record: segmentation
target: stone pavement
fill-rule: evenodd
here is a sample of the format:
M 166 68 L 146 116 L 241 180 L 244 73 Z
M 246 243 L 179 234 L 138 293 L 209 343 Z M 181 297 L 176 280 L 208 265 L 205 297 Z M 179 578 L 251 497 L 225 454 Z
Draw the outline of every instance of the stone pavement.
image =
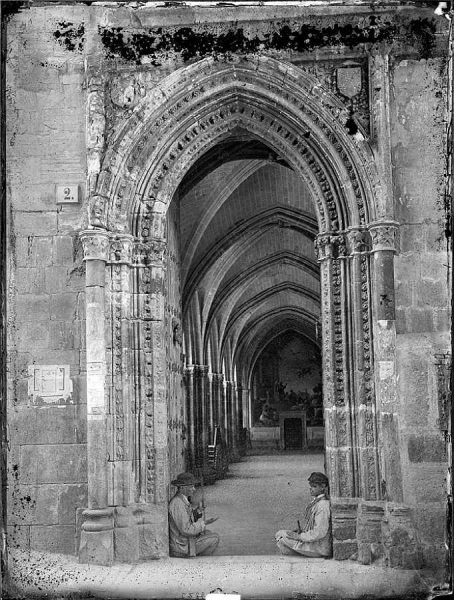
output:
M 269 455 L 250 456 L 243 458 L 241 462 L 230 465 L 227 477 L 204 489 L 207 508 L 206 515 L 220 517 L 210 528 L 220 534 L 221 540 L 216 555 L 265 555 L 276 554 L 274 535 L 279 529 L 296 528 L 297 518 L 301 520 L 305 506 L 311 501 L 307 479 L 312 471 L 324 471 L 323 462 L 323 454 L 283 453 L 277 453 Z
M 180 599 L 191 600 L 203 598 L 210 592 L 220 588 L 225 593 L 240 593 L 242 599 L 271 600 L 298 598 L 311 599 L 388 598 L 396 597 L 415 600 L 421 592 L 424 599 L 434 583 L 417 572 L 361 565 L 350 561 L 341 562 L 321 559 L 306 560 L 296 557 L 270 555 L 266 556 L 219 556 L 184 559 L 171 558 L 134 565 L 115 564 L 111 567 L 79 565 L 74 557 L 33 552 L 21 552 L 16 550 L 9 556 L 9 566 L 11 581 L 9 598 L 20 598 L 49 597 L 55 600 L 67 597 L 73 598 L 144 599 Z
M 428 592 L 435 583 L 419 572 L 360 565 L 355 562 L 280 556 L 276 554 L 273 536 L 277 529 L 294 525 L 309 497 L 307 481 L 310 472 L 323 469 L 323 456 L 319 454 L 276 454 L 269 456 L 250 456 L 231 466 L 228 477 L 205 489 L 208 516 L 216 514 L 220 519 L 210 527 L 220 533 L 222 540 L 216 556 L 190 559 L 171 558 L 134 565 L 115 564 L 111 567 L 79 565 L 75 557 L 34 552 L 11 551 L 9 560 L 11 598 L 29 598 L 37 596 L 59 598 L 67 596 L 80 598 L 189 599 L 203 598 L 211 591 L 220 589 L 225 593 L 239 592 L 242 598 L 258 599 L 323 598 L 343 599 L 368 597 L 372 598 L 399 597 Z

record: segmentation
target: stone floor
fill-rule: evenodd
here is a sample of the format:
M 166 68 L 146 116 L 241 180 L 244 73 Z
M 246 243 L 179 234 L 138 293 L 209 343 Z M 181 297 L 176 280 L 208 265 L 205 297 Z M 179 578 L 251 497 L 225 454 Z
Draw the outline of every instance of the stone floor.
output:
M 251 456 L 231 466 L 228 477 L 205 489 L 208 516 L 219 515 L 219 520 L 210 527 L 220 533 L 222 541 L 216 556 L 190 559 L 171 558 L 134 565 L 115 564 L 111 567 L 79 565 L 75 557 L 39 553 L 11 552 L 9 558 L 10 598 L 52 597 L 90 598 L 167 599 L 177 598 L 196 600 L 217 589 L 225 593 L 239 592 L 242 598 L 259 599 L 324 598 L 410 598 L 425 597 L 435 582 L 422 572 L 408 571 L 361 565 L 355 562 L 314 559 L 276 555 L 273 536 L 277 529 L 294 525 L 304 506 L 309 500 L 307 477 L 314 470 L 323 470 L 323 457 L 319 454 L 275 454 L 270 456 Z
M 279 529 L 295 528 L 306 506 L 311 501 L 307 479 L 312 471 L 323 471 L 323 454 L 282 454 L 265 455 L 244 457 L 241 462 L 232 464 L 225 479 L 205 488 L 205 496 L 207 508 L 206 516 L 219 516 L 219 520 L 209 527 L 221 535 L 221 541 L 216 555 L 268 555 L 276 553 L 274 534 Z

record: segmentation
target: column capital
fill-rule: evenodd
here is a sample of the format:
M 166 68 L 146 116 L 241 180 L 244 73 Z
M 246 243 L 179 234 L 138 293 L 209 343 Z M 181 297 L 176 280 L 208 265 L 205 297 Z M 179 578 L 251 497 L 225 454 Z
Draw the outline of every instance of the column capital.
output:
M 167 248 L 167 242 L 163 239 L 151 239 L 147 244 L 147 259 L 149 264 L 156 264 L 160 265 L 164 262 L 165 252 Z
M 370 233 L 365 230 L 357 228 L 350 228 L 346 233 L 349 245 L 350 253 L 351 255 L 363 253 L 369 251 L 371 246 L 371 240 Z
M 202 365 L 196 364 L 193 367 L 194 376 L 197 377 L 206 377 L 210 368 L 206 365 Z
M 371 223 L 369 226 L 369 230 L 372 240 L 372 252 L 381 251 L 390 251 L 395 252 L 397 251 L 399 227 L 399 223 L 395 221 L 381 221 L 379 222 Z
M 314 242 L 315 248 L 317 255 L 318 261 L 322 261 L 328 259 L 332 257 L 333 251 L 331 236 L 330 232 L 324 232 L 326 233 L 321 233 L 316 236 Z
M 219 384 L 224 382 L 224 374 L 222 373 L 211 373 L 212 377 L 212 380 L 217 383 L 219 383 Z
M 105 230 L 85 230 L 80 233 L 79 236 L 82 243 L 84 255 L 84 260 L 100 260 L 107 262 L 109 257 L 110 237 L 109 233 Z
M 134 241 L 132 248 L 132 255 L 131 259 L 133 264 L 136 266 L 160 266 L 164 263 L 166 248 L 167 250 L 167 242 L 163 239 L 151 239 L 153 240 L 139 241 Z
M 344 232 L 325 232 L 317 235 L 315 239 L 315 247 L 319 262 L 332 258 L 341 258 L 347 256 L 347 251 L 346 236 Z
M 111 238 L 110 246 L 109 261 L 112 263 L 124 263 L 131 264 L 133 251 L 134 237 L 128 234 L 118 234 Z

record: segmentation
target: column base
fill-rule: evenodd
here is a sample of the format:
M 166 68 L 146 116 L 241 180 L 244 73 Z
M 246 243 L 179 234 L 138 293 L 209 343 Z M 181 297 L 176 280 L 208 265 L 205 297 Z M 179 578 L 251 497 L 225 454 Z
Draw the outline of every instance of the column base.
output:
M 103 509 L 87 509 L 82 512 L 79 551 L 79 563 L 109 566 L 116 562 L 132 564 L 145 560 L 164 558 L 169 555 L 168 528 L 168 509 L 167 503 L 160 505 L 136 504 L 125 507 L 120 506 Z
M 396 568 L 417 570 L 423 567 L 422 553 L 409 507 L 384 501 L 368 501 L 352 498 L 333 498 L 331 501 L 332 517 L 333 547 L 333 559 L 338 560 L 355 560 L 362 564 L 377 564 Z
M 82 512 L 82 522 L 80 538 L 79 555 L 79 563 L 94 564 L 106 566 L 111 566 L 114 560 L 114 537 L 113 533 L 114 527 L 112 507 L 103 509 L 88 509 Z

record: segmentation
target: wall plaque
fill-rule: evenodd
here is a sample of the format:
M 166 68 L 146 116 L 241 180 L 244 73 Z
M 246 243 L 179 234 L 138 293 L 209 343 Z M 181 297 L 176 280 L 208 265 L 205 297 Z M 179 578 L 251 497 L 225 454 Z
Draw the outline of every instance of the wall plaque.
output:
M 57 204 L 64 204 L 79 203 L 79 186 L 76 184 L 72 184 L 68 185 L 56 185 L 56 200 Z
M 73 388 L 72 380 L 70 378 L 70 369 L 69 365 L 29 365 L 28 370 L 29 375 L 28 382 L 28 393 L 30 401 L 34 405 L 60 405 L 73 404 L 72 394 Z

